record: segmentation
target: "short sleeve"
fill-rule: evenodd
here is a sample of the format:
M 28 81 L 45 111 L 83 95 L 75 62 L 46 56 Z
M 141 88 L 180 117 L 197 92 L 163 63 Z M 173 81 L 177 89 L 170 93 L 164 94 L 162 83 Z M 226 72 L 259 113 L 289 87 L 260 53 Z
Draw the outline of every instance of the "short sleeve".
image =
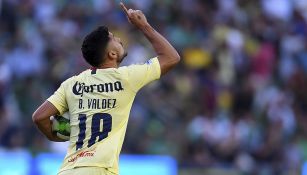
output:
M 66 99 L 65 92 L 64 83 L 61 84 L 61 85 L 54 94 L 47 99 L 47 101 L 48 101 L 54 105 L 57 109 L 58 110 L 60 115 L 61 115 L 67 111 L 68 109 L 68 107 Z
M 133 90 L 136 92 L 144 86 L 149 83 L 160 78 L 161 72 L 160 64 L 157 57 L 156 57 L 149 60 L 144 64 L 136 65 L 131 65 L 127 67 L 128 77 L 128 81 Z

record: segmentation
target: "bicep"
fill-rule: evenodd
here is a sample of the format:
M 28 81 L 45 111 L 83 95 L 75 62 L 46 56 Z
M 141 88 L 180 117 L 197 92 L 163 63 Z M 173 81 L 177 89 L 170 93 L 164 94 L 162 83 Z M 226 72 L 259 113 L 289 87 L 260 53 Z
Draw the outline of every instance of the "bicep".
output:
M 33 120 L 35 121 L 39 121 L 47 119 L 51 118 L 49 117 L 57 114 L 59 114 L 59 112 L 55 106 L 50 102 L 49 101 L 45 101 L 34 113 L 33 116 Z
M 51 103 L 51 105 L 52 105 L 58 110 L 60 115 L 61 115 L 68 110 L 68 105 L 66 100 L 65 85 L 63 82 L 61 85 L 54 94 L 47 99 L 47 101 Z
M 161 72 L 161 76 L 164 75 L 174 67 L 178 62 L 178 61 L 174 59 L 170 59 L 165 56 L 158 56 L 158 60 L 160 65 Z

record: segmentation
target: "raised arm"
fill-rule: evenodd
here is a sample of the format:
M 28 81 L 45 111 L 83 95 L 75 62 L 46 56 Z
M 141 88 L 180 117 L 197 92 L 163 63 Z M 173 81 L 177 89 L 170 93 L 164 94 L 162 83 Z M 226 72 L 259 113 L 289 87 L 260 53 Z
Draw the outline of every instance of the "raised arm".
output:
M 128 19 L 130 23 L 136 26 L 139 30 L 143 32 L 143 33 L 152 45 L 157 54 L 161 69 L 161 74 L 163 75 L 165 74 L 175 66 L 180 61 L 180 57 L 178 53 L 172 45 L 160 34 L 152 27 L 151 27 L 142 11 L 138 10 L 127 9 L 123 3 L 121 1 L 120 5 L 123 10 L 127 16 Z

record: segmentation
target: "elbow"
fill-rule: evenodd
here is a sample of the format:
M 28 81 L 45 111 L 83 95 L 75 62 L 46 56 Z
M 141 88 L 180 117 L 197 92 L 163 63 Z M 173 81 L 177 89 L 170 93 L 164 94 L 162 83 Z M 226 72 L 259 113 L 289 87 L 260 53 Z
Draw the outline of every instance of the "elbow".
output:
M 160 54 L 158 53 L 159 58 L 161 58 L 161 59 L 166 61 L 171 65 L 175 65 L 179 63 L 181 59 L 181 58 L 178 52 L 176 51 L 172 51 L 174 52 L 170 52 L 169 54 L 160 53 Z
M 176 52 L 177 53 L 173 55 L 171 60 L 173 60 L 172 63 L 173 61 L 173 65 L 177 65 L 180 61 L 181 59 L 180 55 Z
M 38 118 L 36 114 L 34 112 L 32 115 L 32 119 L 33 123 L 37 123 L 38 122 Z
M 180 61 L 181 59 L 181 58 L 179 54 L 177 52 L 175 57 L 174 58 L 177 65 Z
M 40 117 L 37 113 L 36 110 L 32 115 L 32 119 L 33 123 L 38 124 L 40 121 Z

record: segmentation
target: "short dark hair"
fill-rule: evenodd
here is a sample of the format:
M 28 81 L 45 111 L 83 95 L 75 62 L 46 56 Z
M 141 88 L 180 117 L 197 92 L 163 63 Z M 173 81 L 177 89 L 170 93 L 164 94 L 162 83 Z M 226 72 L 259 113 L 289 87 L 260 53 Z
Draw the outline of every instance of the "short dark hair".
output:
M 103 26 L 99 26 L 99 27 L 87 35 L 84 40 L 82 44 L 82 48 L 81 48 L 83 56 L 88 63 L 92 66 L 96 67 L 103 63 L 103 57 L 105 53 L 105 50 L 110 39 L 109 36 L 109 32 L 107 27 Z

